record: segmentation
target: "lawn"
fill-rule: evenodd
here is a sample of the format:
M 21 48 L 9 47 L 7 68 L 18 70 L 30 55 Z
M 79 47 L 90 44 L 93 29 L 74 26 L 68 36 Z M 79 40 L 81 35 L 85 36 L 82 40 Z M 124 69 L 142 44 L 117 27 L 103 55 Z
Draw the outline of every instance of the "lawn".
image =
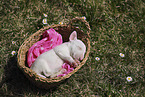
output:
M 81 97 L 79 96 L 92 97 L 145 97 L 145 67 L 144 58 L 145 33 L 145 0 L 1 0 L 0 3 L 0 68 L 0 96 L 5 97 L 15 97 L 19 96 L 30 97 L 44 96 L 51 97 L 55 96 L 62 97 Z M 47 90 L 41 89 L 32 84 L 17 67 L 17 53 L 20 47 L 24 40 L 44 26 L 47 26 L 42 23 L 42 19 L 46 18 L 49 25 L 60 23 L 58 22 L 68 23 L 69 20 L 75 17 L 82 17 L 85 16 L 91 27 L 90 39 L 91 41 L 91 49 L 88 60 L 82 68 L 76 73 L 57 87 Z M 133 80 L 127 80 L 127 77 L 131 77 Z M 12 51 L 16 51 L 16 54 L 12 55 Z M 44 13 L 48 15 L 47 17 L 44 17 Z M 120 56 L 121 52 L 124 56 Z M 100 60 L 96 60 L 97 56 Z

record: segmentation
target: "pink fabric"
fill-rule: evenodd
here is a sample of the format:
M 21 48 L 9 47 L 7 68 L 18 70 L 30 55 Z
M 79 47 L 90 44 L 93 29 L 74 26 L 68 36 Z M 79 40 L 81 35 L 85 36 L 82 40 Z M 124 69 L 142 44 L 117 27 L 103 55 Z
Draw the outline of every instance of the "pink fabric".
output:
M 42 35 L 42 40 L 41 40 L 36 43 L 28 50 L 27 57 L 27 63 L 30 68 L 32 64 L 34 61 L 35 61 L 38 56 L 47 51 L 51 49 L 52 49 L 58 45 L 62 44 L 62 36 L 55 31 L 54 29 L 50 28 L 50 29 L 45 31 Z
M 60 77 L 61 77 L 66 75 L 74 70 L 74 68 L 69 65 L 70 64 L 64 63 L 62 67 L 63 68 L 66 70 L 63 72 L 64 73 L 57 76 Z
M 27 57 L 27 63 L 30 68 L 32 64 L 34 61 L 35 61 L 38 56 L 45 52 L 50 50 L 59 45 L 62 44 L 62 36 L 55 31 L 54 29 L 50 28 L 50 29 L 45 31 L 42 35 L 42 40 L 41 40 L 36 43 L 28 50 Z M 66 63 L 64 63 L 62 67 L 63 68 L 66 70 L 63 72 L 64 73 L 57 76 L 60 77 L 61 77 L 73 71 L 75 69 L 72 67 L 70 67 L 70 65 Z

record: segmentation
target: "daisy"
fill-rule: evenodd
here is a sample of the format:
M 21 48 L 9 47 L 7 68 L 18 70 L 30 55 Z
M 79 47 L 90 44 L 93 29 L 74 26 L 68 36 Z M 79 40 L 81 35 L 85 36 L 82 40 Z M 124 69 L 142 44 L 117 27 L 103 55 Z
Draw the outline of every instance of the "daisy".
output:
M 44 17 L 47 17 L 48 15 L 44 13 L 43 12 Z
M 82 19 L 86 20 L 86 17 L 84 16 L 83 15 Z
M 12 40 L 12 44 L 15 44 L 17 42 L 13 41 Z
M 132 77 L 128 77 L 126 78 L 128 82 L 132 81 Z
M 60 25 L 64 24 L 62 23 L 64 22 L 59 22 Z
M 16 54 L 16 51 L 12 51 L 11 54 L 14 55 Z
M 101 59 L 98 57 L 94 58 L 98 61 Z
M 122 53 L 118 54 L 122 57 L 124 57 L 126 56 Z
M 43 19 L 42 23 L 43 21 L 43 24 L 47 24 L 47 19 Z

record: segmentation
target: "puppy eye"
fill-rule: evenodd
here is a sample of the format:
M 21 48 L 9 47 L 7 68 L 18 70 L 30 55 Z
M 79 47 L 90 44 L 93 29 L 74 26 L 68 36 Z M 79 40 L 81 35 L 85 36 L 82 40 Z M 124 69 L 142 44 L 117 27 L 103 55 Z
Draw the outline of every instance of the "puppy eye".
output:
M 83 50 L 81 49 L 83 48 L 79 47 L 78 46 L 79 50 Z

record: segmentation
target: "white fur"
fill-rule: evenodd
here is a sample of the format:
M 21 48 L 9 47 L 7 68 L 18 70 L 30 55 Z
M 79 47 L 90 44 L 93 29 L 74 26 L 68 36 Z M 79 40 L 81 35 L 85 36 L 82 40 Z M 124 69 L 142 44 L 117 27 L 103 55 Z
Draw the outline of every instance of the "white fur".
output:
M 51 76 L 49 77 L 54 77 L 60 74 L 65 70 L 61 68 L 63 67 L 62 66 L 64 62 L 69 62 L 69 64 L 77 66 L 77 62 L 78 62 L 84 58 L 84 55 L 86 51 L 86 47 L 84 43 L 80 40 L 77 39 L 77 34 L 75 30 L 74 32 L 72 32 L 69 38 L 70 41 L 68 42 L 66 42 L 58 46 L 57 46 L 51 50 L 44 53 L 39 56 L 33 64 L 32 63 L 31 69 L 34 71 L 40 76 L 45 78 Z

